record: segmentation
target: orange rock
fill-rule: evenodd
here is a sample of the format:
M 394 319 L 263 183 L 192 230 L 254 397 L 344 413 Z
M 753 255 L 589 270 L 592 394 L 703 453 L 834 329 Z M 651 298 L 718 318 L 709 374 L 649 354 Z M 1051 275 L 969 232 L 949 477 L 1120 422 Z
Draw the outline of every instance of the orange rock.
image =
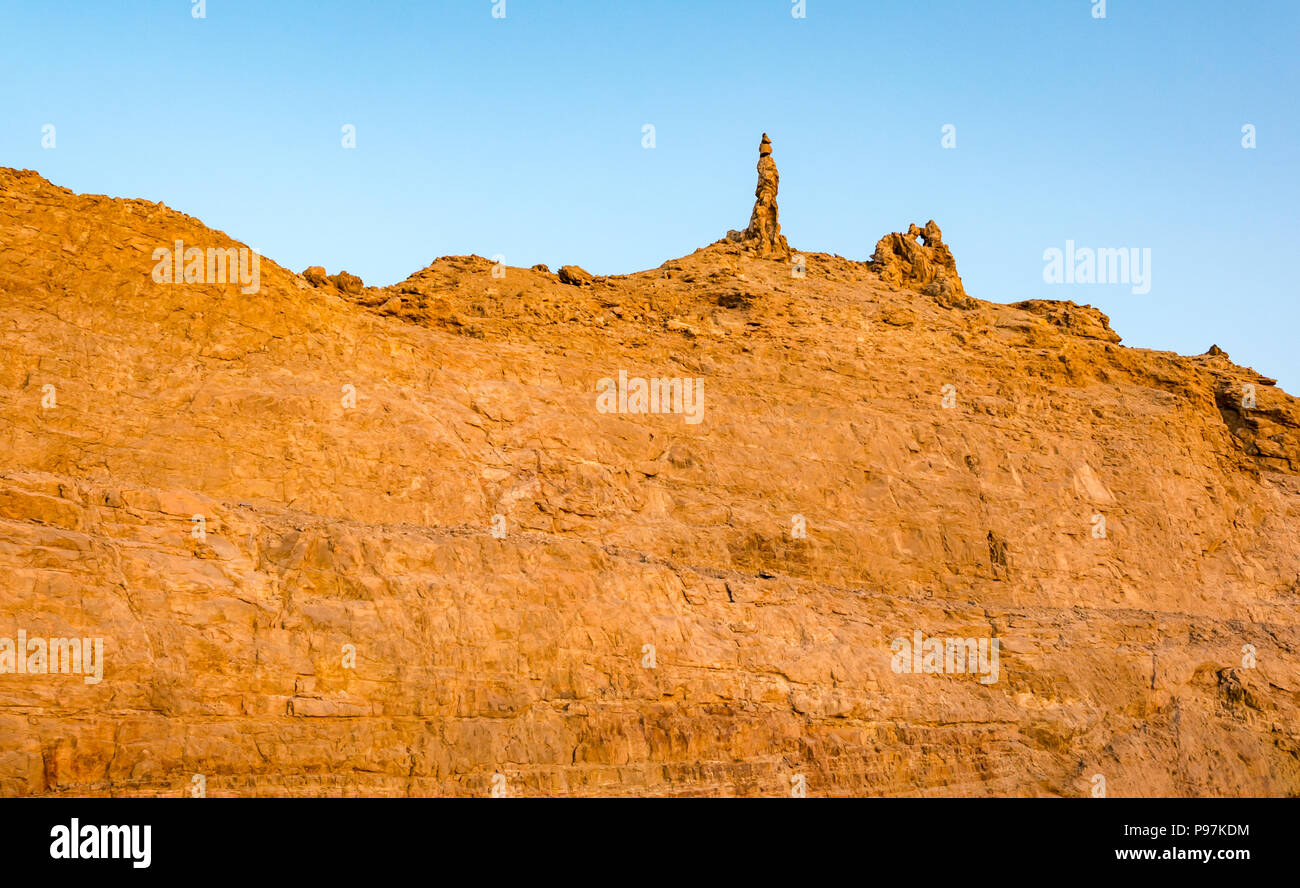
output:
M 741 243 L 761 257 L 787 260 L 791 257 L 787 240 L 781 235 L 778 213 L 777 195 L 779 184 L 779 174 L 772 156 L 772 147 L 768 135 L 763 133 L 760 144 L 758 167 L 758 182 L 755 192 L 755 202 L 749 225 L 739 238 Z
M 358 294 L 362 292 L 364 288 L 364 284 L 360 277 L 351 274 L 346 271 L 340 271 L 337 275 L 333 275 L 329 279 L 337 288 L 348 294 Z
M 594 281 L 594 277 L 589 273 L 580 267 L 572 265 L 565 265 L 558 270 L 557 275 L 560 282 L 568 285 L 579 286 L 590 284 Z
M 1224 354 L 1186 356 L 1119 345 L 1100 311 L 1067 303 L 971 301 L 959 312 L 918 291 L 912 272 L 889 282 L 865 263 L 808 251 L 805 276 L 727 240 L 651 269 L 577 287 L 523 268 L 499 277 L 482 257 L 443 257 L 393 287 L 322 291 L 265 257 L 256 296 L 228 284 L 153 284 L 151 250 L 174 243 L 239 246 L 194 218 L 148 202 L 85 197 L 29 174 L 0 169 L 0 576 L 0 635 L 103 638 L 103 678 L 5 672 L 0 638 L 0 795 L 185 795 L 202 774 L 209 795 L 488 795 L 500 773 L 508 795 L 788 795 L 800 775 L 810 795 L 1086 795 L 1100 773 L 1110 795 L 1300 795 L 1300 522 L 1300 403 Z M 623 371 L 670 393 L 675 379 L 703 379 L 700 424 L 669 412 L 597 411 L 598 383 Z M 932 645 L 951 639 L 997 662 L 965 661 L 976 673 L 933 670 Z M 920 255 L 945 271 L 936 230 Z
M 914 224 L 910 225 L 907 233 L 892 233 L 885 236 L 878 242 L 870 263 L 882 280 L 896 286 L 912 288 L 929 295 L 941 304 L 949 307 L 968 308 L 974 304 L 966 294 L 957 270 L 951 250 L 943 243 L 939 226 L 931 219 L 923 230 Z

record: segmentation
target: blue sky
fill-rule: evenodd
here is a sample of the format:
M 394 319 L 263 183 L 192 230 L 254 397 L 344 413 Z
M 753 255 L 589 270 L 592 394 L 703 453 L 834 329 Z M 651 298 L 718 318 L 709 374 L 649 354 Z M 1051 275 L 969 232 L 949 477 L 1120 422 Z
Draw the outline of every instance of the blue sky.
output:
M 806 18 L 792 17 L 793 0 L 506 0 L 505 19 L 491 16 L 496 0 L 329 2 L 208 0 L 205 20 L 191 17 L 192 0 L 117 3 L 1 1 L 0 19 L 0 165 L 32 169 L 73 190 L 163 201 L 251 245 L 288 267 L 346 268 L 374 284 L 392 283 L 446 254 L 504 255 L 511 265 L 578 263 L 596 273 L 630 273 L 689 252 L 748 222 L 759 133 L 771 134 L 780 171 L 782 229 L 796 248 L 866 259 L 882 234 L 933 218 L 942 226 L 970 294 L 1003 303 L 1028 298 L 1070 299 L 1102 308 L 1129 345 L 1198 353 L 1213 344 L 1300 393 L 1300 348 L 1296 348 L 1300 124 L 1300 4 L 1290 0 L 1107 0 L 1105 19 L 1093 18 L 1094 0 L 806 0 Z M 1125 285 L 1048 285 L 1042 253 L 1069 240 L 1088 247 L 1151 248 L 1151 292 L 1137 296 Z M 356 149 L 341 147 L 343 124 L 356 126 Z M 1241 147 L 1245 124 L 1256 127 L 1257 148 Z M 53 123 L 57 146 L 42 148 L 42 126 Z M 654 124 L 656 147 L 642 148 L 643 125 Z M 955 126 L 956 148 L 940 144 L 946 124 Z

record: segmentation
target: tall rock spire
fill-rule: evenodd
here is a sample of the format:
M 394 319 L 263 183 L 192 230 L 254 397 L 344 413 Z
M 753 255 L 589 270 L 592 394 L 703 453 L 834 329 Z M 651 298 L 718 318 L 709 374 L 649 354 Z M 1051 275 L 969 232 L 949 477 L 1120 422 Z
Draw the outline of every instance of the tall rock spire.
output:
M 759 147 L 758 182 L 755 193 L 756 200 L 748 228 L 741 235 L 741 242 L 761 257 L 789 259 L 790 251 L 787 241 L 780 233 L 777 200 L 779 174 L 772 156 L 772 146 L 768 135 L 764 133 Z

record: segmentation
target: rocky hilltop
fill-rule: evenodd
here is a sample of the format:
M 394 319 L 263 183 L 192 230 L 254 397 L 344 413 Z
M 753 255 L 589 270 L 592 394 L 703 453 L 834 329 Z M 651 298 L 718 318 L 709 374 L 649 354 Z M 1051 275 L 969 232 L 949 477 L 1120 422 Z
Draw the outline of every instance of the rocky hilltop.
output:
M 884 237 L 868 262 L 790 248 L 777 223 L 775 164 L 765 137 L 750 226 L 652 270 L 619 276 L 505 267 L 477 257 L 445 257 L 388 288 L 319 266 L 299 275 L 163 204 L 70 193 L 32 172 L 0 169 L 0 576 L 0 795 L 1294 795 L 1300 792 L 1300 404 L 1216 348 L 1194 358 L 1122 346 L 1103 313 L 1068 302 L 997 304 L 968 296 L 935 223 Z M 80 663 L 54 668 L 57 639 L 86 639 Z M 32 653 L 32 639 L 49 639 L 50 660 Z

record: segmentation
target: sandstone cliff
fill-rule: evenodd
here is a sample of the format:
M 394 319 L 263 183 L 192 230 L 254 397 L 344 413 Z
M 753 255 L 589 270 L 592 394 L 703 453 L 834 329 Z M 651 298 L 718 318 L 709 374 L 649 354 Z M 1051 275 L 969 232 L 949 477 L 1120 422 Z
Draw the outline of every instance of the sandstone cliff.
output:
M 1088 795 L 1102 774 L 1109 795 L 1293 795 L 1300 792 L 1300 408 L 1295 400 L 1217 350 L 1195 358 L 1120 346 L 1104 315 L 1086 306 L 936 298 L 863 262 L 805 252 L 803 271 L 728 239 L 646 272 L 604 278 L 498 266 L 478 257 L 444 257 L 392 288 L 314 270 L 310 281 L 263 258 L 255 294 L 234 283 L 156 283 L 154 251 L 175 244 L 238 249 L 238 242 L 158 203 L 73 194 L 28 171 L 0 170 L 0 577 L 0 635 L 103 638 L 102 682 L 64 674 L 0 674 L 0 795 L 85 795 L 227 795 L 789 795 L 802 779 L 809 795 Z M 896 672 L 892 644 L 915 634 L 1001 640 L 1000 677 Z M 598 410 L 598 388 L 621 375 L 697 381 L 703 416 Z

